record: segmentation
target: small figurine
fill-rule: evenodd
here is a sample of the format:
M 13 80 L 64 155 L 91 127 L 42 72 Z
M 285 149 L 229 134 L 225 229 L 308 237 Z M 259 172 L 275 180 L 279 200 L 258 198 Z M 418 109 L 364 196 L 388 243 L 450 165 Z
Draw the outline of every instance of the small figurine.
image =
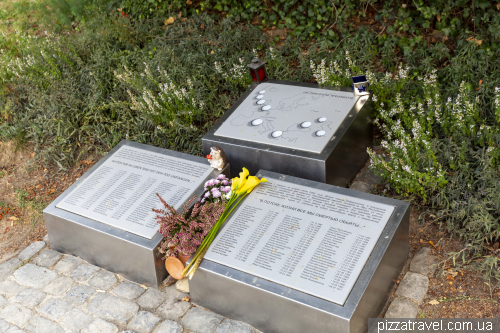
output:
M 210 153 L 206 157 L 209 161 L 211 167 L 216 169 L 220 171 L 227 165 L 227 159 L 226 155 L 223 150 L 219 147 L 218 146 L 214 146 L 210 148 Z

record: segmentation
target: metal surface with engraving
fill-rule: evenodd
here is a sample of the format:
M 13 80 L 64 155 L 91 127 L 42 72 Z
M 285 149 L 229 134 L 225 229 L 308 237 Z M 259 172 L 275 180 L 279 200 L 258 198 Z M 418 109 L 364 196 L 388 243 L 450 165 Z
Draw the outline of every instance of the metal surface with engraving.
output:
M 225 151 L 235 176 L 244 166 L 253 174 L 262 169 L 339 186 L 346 186 L 355 176 L 368 159 L 367 148 L 373 146 L 372 123 L 373 103 L 368 96 L 355 97 L 350 88 L 321 87 L 316 84 L 272 80 L 259 84 L 253 84 L 210 130 L 202 139 L 204 154 L 208 154 L 211 146 L 219 146 Z
M 138 150 L 149 153 L 151 156 L 164 157 L 168 159 L 184 160 L 195 165 L 205 165 L 209 167 L 208 161 L 204 158 L 128 141 L 123 140 L 70 187 L 51 203 L 43 212 L 52 249 L 77 256 L 91 263 L 120 274 L 125 278 L 149 286 L 158 287 L 163 281 L 167 275 L 164 263 L 158 250 L 158 246 L 163 236 L 155 231 L 151 239 L 139 236 L 137 230 L 130 232 L 119 226 L 120 218 L 116 223 L 118 227 L 84 216 L 80 210 L 79 214 L 56 207 L 84 184 L 88 184 L 87 180 L 95 176 L 97 172 L 110 163 L 112 159 L 118 160 L 115 155 L 121 148 L 132 152 Z M 208 179 L 216 177 L 222 172 L 212 169 L 207 175 L 198 179 L 198 183 L 193 186 L 190 192 L 194 195 L 202 195 L 204 182 Z M 146 174 L 158 174 L 157 172 L 166 172 L 162 168 L 138 162 L 132 162 L 137 166 L 141 166 L 141 170 Z M 109 189 L 103 189 L 103 199 L 118 186 L 114 183 L 109 185 Z M 148 222 L 147 215 L 144 219 L 136 214 L 138 221 Z M 142 167 L 156 170 L 154 172 L 142 170 Z M 167 180 L 172 178 L 164 174 L 163 178 Z M 183 204 L 179 201 L 175 206 L 179 207 Z M 147 202 L 146 194 L 142 202 Z M 226 168 L 222 173 L 230 172 Z M 110 180 L 111 176 L 103 179 Z M 174 175 L 172 171 L 168 173 Z M 158 204 L 155 199 L 154 204 Z
M 269 206 L 281 207 L 278 215 L 302 216 L 308 227 L 298 230 L 297 237 L 306 235 L 311 222 L 326 224 L 346 230 L 346 223 L 335 223 L 341 220 L 366 225 L 372 223 L 386 224 L 375 228 L 373 249 L 367 245 L 365 249 L 366 260 L 362 253 L 354 266 L 362 268 L 356 275 L 353 270 L 352 288 L 345 285 L 346 297 L 344 302 L 341 294 L 329 294 L 327 284 L 313 291 L 307 286 L 297 286 L 297 279 L 277 282 L 273 276 L 262 274 L 262 270 L 243 269 L 234 264 L 234 256 L 241 258 L 240 250 L 246 246 L 244 241 L 233 243 L 230 239 L 225 239 L 226 244 L 234 247 L 232 253 L 220 251 L 216 259 L 212 253 L 217 245 L 215 240 L 190 283 L 191 299 L 198 304 L 232 319 L 242 320 L 267 333 L 329 332 L 336 333 L 361 333 L 367 331 L 367 319 L 378 316 L 389 296 L 390 291 L 406 261 L 409 250 L 408 242 L 410 205 L 405 202 L 266 171 L 259 171 L 258 176 L 265 177 L 272 183 L 300 190 L 284 191 L 282 195 L 268 192 L 266 202 L 260 202 L 263 195 L 256 192 L 255 198 L 259 198 L 258 209 L 270 211 Z M 313 240 L 302 240 L 308 245 L 302 259 L 306 257 L 308 247 L 312 264 L 308 276 L 315 281 L 319 273 L 326 268 L 331 271 L 343 265 L 331 263 L 337 259 L 333 251 L 341 252 L 341 244 L 352 247 L 348 236 L 345 243 L 335 241 L 330 244 L 323 242 L 329 235 L 318 231 L 316 235 L 322 239 L 319 244 Z M 374 207 L 384 208 L 393 207 L 392 215 L 381 217 L 379 222 L 355 221 L 354 215 L 367 215 L 359 209 L 342 214 L 331 211 L 321 214 L 329 217 L 316 216 L 316 212 L 324 210 L 322 206 L 337 210 L 341 205 L 335 199 L 345 200 L 344 204 L 350 202 L 367 204 Z M 296 259 L 293 246 L 289 246 L 281 240 L 280 248 L 291 247 L 284 251 L 275 246 L 267 247 L 269 236 L 264 233 L 262 237 L 266 244 L 258 241 L 252 252 L 267 252 L 269 269 L 284 272 L 279 256 L 286 257 L 287 253 L 292 254 L 284 261 Z M 239 216 L 247 203 L 252 201 L 250 196 L 245 199 L 239 210 L 231 216 L 230 220 L 238 223 L 243 227 L 251 227 L 253 218 L 259 215 L 248 211 Z M 274 229 L 282 238 L 291 233 L 289 225 Z M 226 223 L 216 238 L 220 240 L 231 225 Z M 284 205 L 307 211 L 290 214 Z M 314 200 L 304 198 L 304 187 L 313 196 Z M 337 229 L 331 239 L 339 239 L 343 232 Z M 308 261 L 299 260 L 296 269 L 307 270 L 300 264 Z M 290 197 L 302 197 L 295 202 L 291 202 Z M 275 223 L 283 224 L 283 219 L 277 217 Z M 331 255 L 319 265 L 316 259 L 320 260 Z M 327 281 L 342 281 L 334 278 Z M 297 203 L 299 201 L 307 203 L 306 205 Z M 357 234 L 366 235 L 364 231 Z M 282 197 L 287 196 L 286 202 Z M 271 233 L 271 226 L 267 232 Z

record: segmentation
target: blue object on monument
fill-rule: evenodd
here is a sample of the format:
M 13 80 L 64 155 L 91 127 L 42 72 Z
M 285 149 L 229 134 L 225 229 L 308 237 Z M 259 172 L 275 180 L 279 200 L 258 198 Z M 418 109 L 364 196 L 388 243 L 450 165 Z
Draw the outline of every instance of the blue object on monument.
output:
M 356 76 L 352 77 L 353 83 L 367 82 L 365 81 L 367 81 L 366 76 L 367 75 L 359 75 L 361 76 Z
M 359 86 L 358 91 L 361 92 L 365 92 L 366 91 L 366 87 L 364 86 Z

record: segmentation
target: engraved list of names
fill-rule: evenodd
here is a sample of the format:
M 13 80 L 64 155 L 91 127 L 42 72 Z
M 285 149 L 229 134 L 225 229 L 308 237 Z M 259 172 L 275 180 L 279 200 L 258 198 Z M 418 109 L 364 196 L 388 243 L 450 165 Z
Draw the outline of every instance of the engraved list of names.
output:
M 246 198 L 218 235 L 207 252 L 204 258 L 218 263 L 339 304 L 343 305 L 391 215 L 395 207 L 365 200 L 298 185 L 269 177 L 269 183 L 263 183 Z
M 155 214 L 151 208 L 163 208 L 156 194 L 157 193 L 177 210 L 185 202 L 210 174 L 213 169 L 207 165 L 175 157 L 157 153 L 125 145 L 121 147 L 61 201 L 56 207 L 113 226 L 149 239 L 153 238 L 157 232 L 159 226 L 154 219 Z

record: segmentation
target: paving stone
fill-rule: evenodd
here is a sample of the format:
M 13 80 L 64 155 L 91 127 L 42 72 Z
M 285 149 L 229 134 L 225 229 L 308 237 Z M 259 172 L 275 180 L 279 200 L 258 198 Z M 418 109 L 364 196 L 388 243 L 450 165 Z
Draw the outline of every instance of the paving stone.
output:
M 128 281 L 124 281 L 113 289 L 112 291 L 115 295 L 126 299 L 133 300 L 137 298 L 143 294 L 146 290 L 137 284 Z
M 152 330 L 160 320 L 160 318 L 153 314 L 149 312 L 145 311 L 139 311 L 134 317 L 127 326 L 127 329 L 135 331 L 138 333 L 150 333 Z
M 157 308 L 167 299 L 168 295 L 154 288 L 149 288 L 137 301 L 137 302 L 143 309 L 150 310 L 154 310 Z
M 39 316 L 34 316 L 30 321 L 25 327 L 25 330 L 32 333 L 64 333 L 65 331 L 61 327 L 61 326 L 49 320 Z
M 35 289 L 27 288 L 22 291 L 13 299 L 14 301 L 22 304 L 27 307 L 32 308 L 36 306 L 42 302 L 45 299 L 46 295 L 44 292 Z
M 42 315 L 56 321 L 72 309 L 72 306 L 69 305 L 66 300 L 57 298 L 53 298 L 47 300 L 40 305 L 36 310 Z
M 125 326 L 128 321 L 140 310 L 138 305 L 130 301 L 115 297 L 105 293 L 98 293 L 95 297 L 90 300 L 87 307 L 87 310 L 98 317 L 108 320 L 120 326 Z
M 0 307 L 2 307 L 8 303 L 10 302 L 8 301 L 2 296 L 0 296 Z M 1 330 L 0 332 L 1 333 Z
M 426 295 L 429 283 L 428 277 L 416 273 L 408 272 L 407 273 L 401 282 L 396 291 L 396 295 L 405 297 L 413 300 L 420 304 L 423 300 Z
M 199 307 L 195 307 L 190 309 L 182 319 L 181 324 L 186 328 L 190 330 L 194 331 L 198 333 L 210 333 L 214 332 L 219 325 L 223 319 L 223 317 L 217 314 L 204 310 Z
M 139 332 L 128 330 L 124 330 L 126 331 L 122 331 L 119 333 L 137 333 Z
M 93 317 L 89 315 L 78 309 L 73 309 L 61 318 L 61 324 L 67 329 L 71 331 L 79 331 L 88 326 L 93 319 Z
M 22 330 L 19 328 L 15 326 L 10 327 L 7 331 L 4 332 L 7 333 L 27 333 L 23 330 Z
M 424 275 L 429 277 L 433 275 L 438 267 L 439 259 L 435 256 L 431 255 L 431 248 L 425 247 L 418 252 L 412 260 L 410 264 L 410 271 Z
M 228 319 L 224 319 L 220 326 L 216 329 L 215 333 L 254 333 L 255 331 L 252 326 L 249 325 L 240 321 L 237 321 Z
M 47 233 L 43 238 L 43 241 L 46 243 L 50 242 L 49 241 L 49 237 Z
M 26 324 L 32 316 L 33 312 L 19 303 L 13 303 L 7 305 L 2 309 L 0 313 L 0 317 L 13 324 L 18 326 L 22 326 Z
M 115 275 L 109 271 L 101 270 L 93 277 L 88 281 L 89 285 L 95 287 L 95 288 L 107 291 L 110 288 L 117 282 L 117 279 Z
M 43 267 L 50 267 L 54 265 L 62 256 L 63 254 L 57 251 L 55 251 L 51 249 L 47 249 L 43 251 L 38 255 L 38 256 L 34 258 L 32 262 L 37 265 Z
M 5 296 L 15 296 L 27 287 L 21 286 L 16 282 L 10 279 L 9 279 L 0 283 L 0 294 L 4 295 Z
M 62 295 L 75 283 L 74 280 L 68 277 L 59 277 L 51 282 L 51 283 L 44 288 L 43 291 L 51 295 L 57 296 L 61 296 Z
M 78 284 L 74 286 L 65 294 L 64 298 L 68 303 L 69 304 L 73 306 L 77 306 L 82 304 L 86 302 L 92 295 L 96 293 L 95 289 L 89 286 L 80 284 Z
M 18 256 L 18 257 L 21 261 L 25 261 L 29 259 L 35 255 L 46 245 L 44 241 L 38 241 L 31 244 L 22 251 Z
M 181 295 L 168 295 L 167 299 L 156 311 L 156 313 L 165 319 L 177 321 L 191 308 L 191 304 L 188 302 L 182 301 Z
M 0 333 L 3 333 L 9 328 L 10 324 L 5 321 L 6 320 L 0 319 Z
M 384 318 L 416 318 L 419 308 L 417 304 L 407 299 L 402 298 L 398 297 L 393 300 L 386 313 Z
M 3 280 L 13 274 L 14 270 L 22 264 L 22 263 L 18 258 L 14 258 L 0 265 L 0 280 Z
M 17 282 L 21 285 L 33 288 L 42 288 L 48 284 L 58 276 L 54 271 L 28 263 L 15 271 L 13 275 Z
M 55 265 L 54 270 L 59 273 L 64 274 L 68 274 L 72 272 L 80 265 L 84 262 L 83 260 L 77 257 L 69 255 L 68 255 L 63 258 Z
M 184 330 L 182 326 L 178 323 L 174 321 L 168 320 L 166 320 L 156 327 L 152 333 L 182 333 Z
M 371 191 L 371 186 L 368 184 L 364 182 L 358 181 L 356 181 L 351 184 L 350 189 L 367 193 L 370 193 Z
M 70 275 L 70 277 L 78 281 L 83 282 L 87 280 L 97 272 L 100 268 L 96 266 L 92 265 L 88 265 L 84 264 L 77 267 Z
M 88 325 L 88 327 L 82 330 L 82 333 L 116 333 L 118 332 L 118 328 L 117 326 L 102 319 L 98 318 L 97 318 Z

